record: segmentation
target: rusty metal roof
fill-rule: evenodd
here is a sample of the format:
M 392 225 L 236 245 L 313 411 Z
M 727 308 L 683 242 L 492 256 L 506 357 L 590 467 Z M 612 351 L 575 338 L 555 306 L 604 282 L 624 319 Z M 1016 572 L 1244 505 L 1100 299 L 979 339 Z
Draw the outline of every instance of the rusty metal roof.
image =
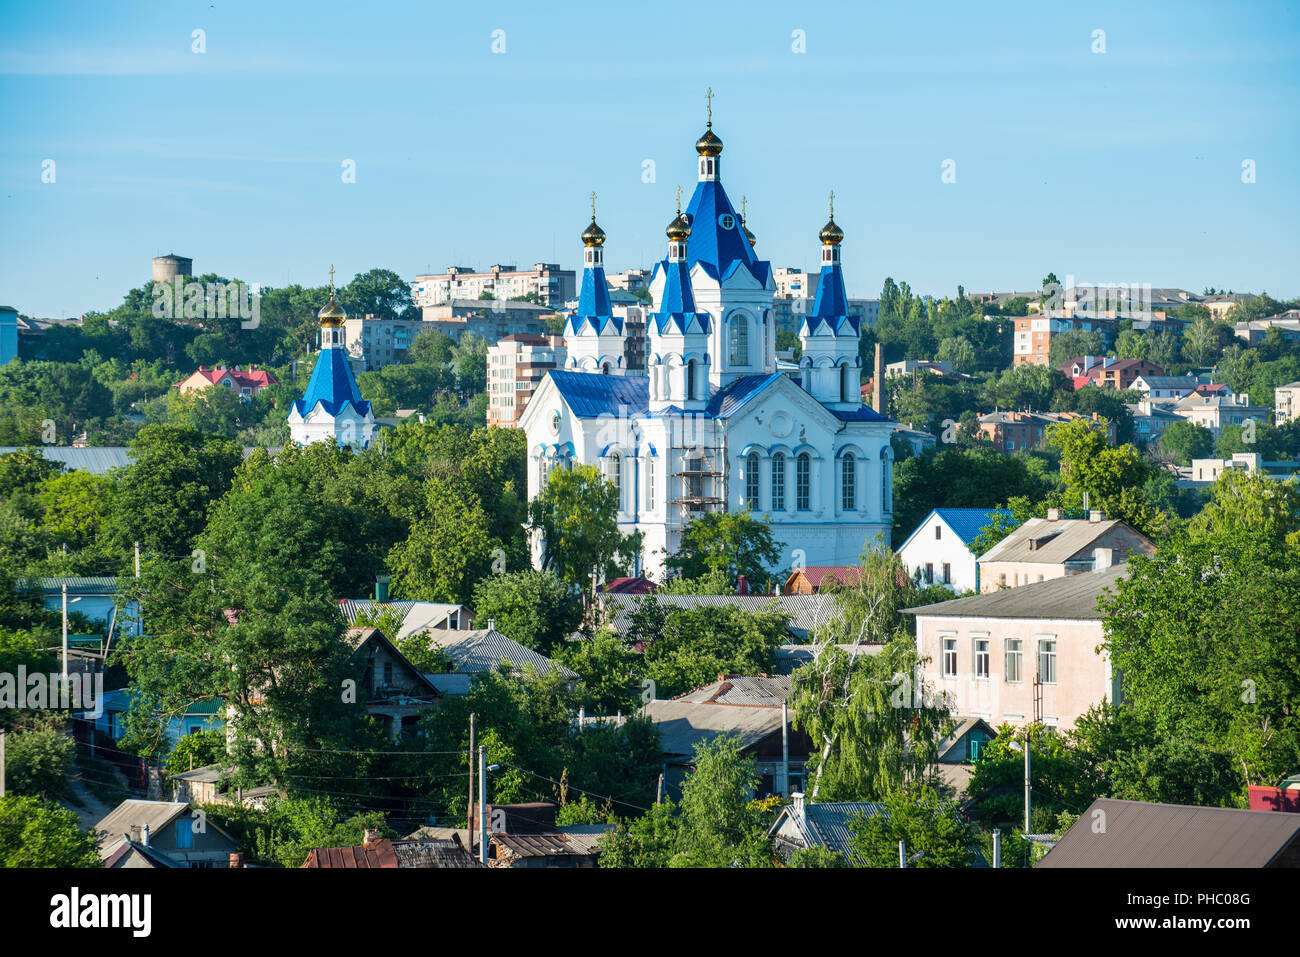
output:
M 366 844 L 348 847 L 326 848 L 312 849 L 301 867 L 306 868 L 371 869 L 395 869 L 400 866 L 392 842 L 385 838 Z

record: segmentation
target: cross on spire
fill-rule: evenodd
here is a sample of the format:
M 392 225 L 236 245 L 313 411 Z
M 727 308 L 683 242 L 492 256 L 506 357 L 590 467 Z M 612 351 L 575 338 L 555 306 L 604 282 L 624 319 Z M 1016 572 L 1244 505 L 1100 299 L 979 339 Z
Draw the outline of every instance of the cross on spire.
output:
M 747 209 L 747 197 L 742 194 L 742 224 L 745 222 Z
M 707 126 L 711 129 L 711 102 L 714 95 L 710 85 L 707 90 L 706 97 L 708 122 Z
M 830 216 L 833 220 L 834 208 L 834 201 L 835 195 L 832 189 L 829 194 L 830 212 Z
M 596 213 L 595 208 L 596 194 L 593 190 L 590 195 L 592 214 L 592 222 L 594 223 L 596 220 Z
M 678 185 L 675 190 L 677 214 L 680 215 L 681 211 L 680 203 L 681 189 L 680 185 Z
M 332 263 L 329 270 L 330 276 L 330 297 L 332 301 L 335 297 L 334 274 L 334 267 Z

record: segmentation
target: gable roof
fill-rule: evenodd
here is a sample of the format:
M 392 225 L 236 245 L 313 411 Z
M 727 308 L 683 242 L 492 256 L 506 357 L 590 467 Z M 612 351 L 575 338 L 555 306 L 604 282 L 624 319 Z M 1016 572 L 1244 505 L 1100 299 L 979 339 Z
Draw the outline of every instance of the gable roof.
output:
M 521 670 L 530 665 L 540 673 L 558 673 L 569 678 L 579 677 L 573 671 L 492 629 L 448 629 L 428 628 L 423 633 L 429 635 L 431 644 L 449 655 L 457 672 L 469 674 L 496 671 L 503 660 Z
M 1139 532 L 1118 518 L 1093 522 L 1087 519 L 1063 519 L 1031 518 L 1011 532 L 987 552 L 978 557 L 981 564 L 991 562 L 1014 562 L 1040 564 L 1061 564 L 1081 553 L 1089 550 L 1098 539 L 1115 529 L 1126 529 L 1154 551 L 1154 544 Z M 1037 547 L 1031 548 L 1031 542 L 1037 541 Z
M 671 700 L 702 704 L 766 707 L 778 707 L 790 697 L 792 679 L 790 675 L 737 675 L 724 677 L 719 680 L 692 690 Z
M 806 566 L 790 573 L 786 580 L 787 586 L 792 579 L 798 576 L 805 578 L 813 588 L 821 588 L 829 576 L 842 585 L 856 585 L 860 579 L 861 573 L 861 567 L 857 565 L 845 565 L 839 566 L 825 565 L 823 566 Z
M 799 637 L 827 621 L 834 612 L 832 594 L 800 595 L 675 595 L 656 593 L 654 597 L 662 606 L 677 609 L 724 606 L 735 607 L 748 612 L 762 611 L 773 607 L 789 616 L 787 630 Z M 621 635 L 626 635 L 631 626 L 631 618 L 643 596 L 631 595 L 607 594 L 600 597 L 609 615 L 609 626 Z
M 864 802 L 836 802 L 814 803 L 801 802 L 784 807 L 769 830 L 769 837 L 776 835 L 785 819 L 789 819 L 803 839 L 805 846 L 820 846 L 840 854 L 853 866 L 865 866 L 865 862 L 854 853 L 850 822 L 857 817 L 867 818 L 887 814 L 883 804 Z
M 629 416 L 644 413 L 648 408 L 648 376 L 621 376 L 551 370 L 547 375 L 575 416 L 579 418 L 595 418 L 603 414 L 617 414 L 622 406 Z
M 415 676 L 435 697 L 441 697 L 441 692 L 430 680 L 427 676 L 414 666 L 398 648 L 379 629 L 372 627 L 350 627 L 345 630 L 343 640 L 352 647 L 354 655 L 371 642 L 378 642 L 387 647 L 411 675 Z
M 1095 800 L 1037 865 L 1044 868 L 1085 867 L 1128 868 L 1167 867 L 1256 868 L 1268 866 L 1300 838 L 1300 814 L 1151 803 L 1103 798 Z M 1097 811 L 1104 813 L 1105 830 L 1093 832 Z
M 1101 571 L 1087 572 L 903 610 L 904 614 L 935 618 L 955 617 L 966 618 L 1054 619 L 1100 621 L 1102 616 L 1097 607 L 1098 600 L 1105 594 L 1115 591 L 1117 582 L 1128 575 L 1128 564 L 1118 564 Z
M 742 748 L 747 748 L 780 731 L 782 724 L 782 712 L 779 705 L 739 705 L 727 706 L 674 699 L 670 700 L 652 700 L 643 706 L 642 714 L 654 723 L 659 733 L 660 747 L 665 754 L 681 759 L 693 757 L 697 744 L 708 742 L 724 734 L 731 734 L 738 738 Z
M 993 521 L 995 516 L 1013 517 L 1010 509 L 956 508 L 936 508 L 919 524 L 896 551 L 901 552 L 922 529 L 926 527 L 932 517 L 937 516 L 949 527 L 962 543 L 968 546 L 977 538 L 982 530 Z
M 339 604 L 340 611 L 346 623 L 352 625 L 359 615 L 372 609 L 382 612 L 392 610 L 403 616 L 401 626 L 395 638 L 400 639 L 422 629 L 438 625 L 445 621 L 453 614 L 459 614 L 462 623 L 472 618 L 472 613 L 462 605 L 451 603 L 442 603 L 408 600 L 381 602 L 371 599 L 340 599 Z

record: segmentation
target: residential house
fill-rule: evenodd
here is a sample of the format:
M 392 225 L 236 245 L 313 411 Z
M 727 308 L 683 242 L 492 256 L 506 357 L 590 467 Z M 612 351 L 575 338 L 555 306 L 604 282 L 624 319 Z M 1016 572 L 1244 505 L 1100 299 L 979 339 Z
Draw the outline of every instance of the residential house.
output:
M 247 369 L 200 366 L 197 370 L 184 380 L 176 385 L 181 394 L 199 391 L 216 386 L 224 388 L 243 399 L 250 399 L 264 389 L 278 384 L 278 380 L 265 370 L 256 370 L 250 365 Z
M 1135 438 L 1141 447 L 1157 443 L 1170 426 L 1185 419 L 1167 406 L 1146 398 L 1136 403 L 1126 405 L 1132 415 Z
M 893 435 L 906 441 L 911 448 L 914 455 L 920 456 L 928 450 L 937 447 L 937 438 L 931 433 L 905 425 L 900 424 L 894 428 Z
M 834 612 L 833 596 L 829 594 L 762 595 L 758 594 L 732 595 L 672 595 L 657 593 L 654 598 L 662 607 L 676 609 L 692 609 L 704 607 L 729 606 L 752 612 L 774 609 L 788 616 L 787 633 L 793 642 L 805 642 L 813 630 L 828 620 Z M 645 596 L 609 594 L 600 596 L 606 624 L 621 636 L 626 637 L 630 630 L 632 616 Z
M 978 558 L 980 591 L 987 592 L 1104 569 L 1125 562 L 1135 553 L 1150 557 L 1155 554 L 1155 545 L 1145 536 L 1121 520 L 1105 518 L 1104 511 L 1092 510 L 1087 519 L 1063 519 L 1058 509 L 1049 509 L 1046 518 L 1030 518 Z
M 340 612 L 348 625 L 356 624 L 358 616 L 395 614 L 401 617 L 401 626 L 392 640 L 401 640 L 412 634 L 430 629 L 468 629 L 473 627 L 475 615 L 468 607 L 460 604 L 417 601 L 387 601 L 387 582 L 378 582 L 377 587 L 378 599 L 347 599 L 339 601 Z
M 824 587 L 852 586 L 859 582 L 861 568 L 855 564 L 846 566 L 809 566 L 795 569 L 787 578 L 782 588 L 782 593 L 786 595 L 810 595 L 820 593 Z
M 214 823 L 203 818 L 196 818 L 189 803 L 140 800 L 125 800 L 96 825 L 100 855 L 105 867 L 124 868 L 174 867 L 185 868 L 227 867 L 240 849 L 238 842 Z
M 142 633 L 138 604 L 134 601 L 128 602 L 120 611 L 118 605 L 122 582 L 118 576 L 71 576 L 67 577 L 42 577 L 19 583 L 19 587 L 29 588 L 41 591 L 43 607 L 51 611 L 61 611 L 66 588 L 68 613 L 79 613 L 93 622 L 103 622 L 107 638 L 112 641 L 127 635 L 138 635 Z
M 97 740 L 102 736 L 105 742 L 117 742 L 124 736 L 126 729 L 126 716 L 135 706 L 136 696 L 128 689 L 119 689 L 106 692 L 99 703 L 101 713 L 94 717 L 88 710 L 79 716 L 85 720 L 83 725 L 95 733 Z M 171 716 L 167 722 L 165 734 L 172 744 L 189 734 L 209 730 L 218 730 L 224 727 L 223 713 L 225 709 L 220 699 L 208 699 L 192 703 L 183 714 Z
M 1119 700 L 1120 682 L 1103 647 L 1104 633 L 1098 602 L 1103 596 L 1114 593 L 1118 581 L 1127 575 L 1127 565 L 1116 565 L 1101 571 L 1075 575 L 904 610 L 915 617 L 918 652 L 926 661 L 922 669 L 925 694 L 940 695 L 955 714 L 982 719 L 989 725 L 1042 723 L 1051 727 L 1070 728 L 1087 709 L 1104 701 Z
M 1011 511 L 1004 509 L 956 508 L 933 509 L 896 551 L 900 560 L 910 576 L 925 585 L 942 584 L 958 593 L 979 590 L 979 567 L 976 554 L 970 547 L 982 531 L 998 517 L 1011 519 Z
M 676 789 L 693 765 L 695 747 L 729 733 L 739 738 L 743 753 L 754 759 L 761 778 L 759 795 L 783 794 L 802 789 L 804 769 L 814 745 L 805 732 L 789 726 L 788 704 L 792 679 L 789 675 L 765 676 L 720 676 L 718 681 L 669 700 L 654 699 L 645 704 L 641 713 L 656 725 L 665 757 L 667 786 Z M 784 764 L 786 775 L 782 778 L 783 754 L 789 755 Z
M 1156 401 L 1181 399 L 1197 391 L 1203 387 L 1212 384 L 1208 375 L 1189 375 L 1180 376 L 1164 375 L 1141 375 L 1133 380 L 1132 389 L 1142 393 L 1145 398 Z
M 1104 356 L 1100 357 L 1088 355 L 1076 358 L 1056 367 L 1075 382 L 1075 388 L 1089 384 L 1123 390 L 1130 389 L 1139 376 L 1160 376 L 1165 373 L 1161 367 L 1145 359 L 1120 359 Z
M 1177 485 L 1182 488 L 1204 488 L 1213 484 L 1225 471 L 1236 470 L 1259 474 L 1274 481 L 1283 481 L 1297 476 L 1300 471 L 1300 461 L 1264 461 L 1259 453 L 1235 453 L 1228 459 L 1209 458 L 1192 460 L 1190 467 L 1179 467 L 1176 471 L 1178 476 Z
M 1248 419 L 1267 424 L 1269 410 L 1264 407 L 1250 404 L 1248 393 L 1204 395 L 1198 392 L 1185 397 L 1171 406 L 1171 410 L 1185 419 L 1208 429 L 1217 440 L 1223 427 L 1235 425 L 1243 425 Z
M 236 768 L 224 768 L 215 764 L 168 776 L 173 788 L 172 800 L 176 802 L 187 802 L 198 805 L 220 804 L 238 807 L 263 808 L 272 797 L 285 797 L 286 793 L 282 789 L 266 786 L 245 789 L 221 790 L 222 781 L 235 772 Z
M 641 595 L 648 594 L 657 590 L 659 585 L 642 575 L 637 577 L 620 577 L 611 579 L 597 589 L 601 592 L 609 594 L 624 594 Z
M 1277 329 L 1286 344 L 1300 341 L 1300 310 L 1288 310 L 1283 313 L 1257 320 L 1239 322 L 1234 325 L 1234 335 L 1245 342 L 1251 348 L 1263 342 L 1271 330 Z
M 484 867 L 479 861 L 465 849 L 458 839 L 442 840 L 393 840 L 379 837 L 377 831 L 366 832 L 363 844 L 357 846 L 312 849 L 300 867 L 308 869 L 470 869 Z
M 353 658 L 364 665 L 363 686 L 367 713 L 386 720 L 392 739 L 415 732 L 421 713 L 439 705 L 441 693 L 434 683 L 410 662 L 382 632 L 372 627 L 352 627 L 345 630 L 344 639 L 353 649 Z
M 1086 417 L 1073 412 L 997 411 L 979 416 L 979 435 L 991 442 L 998 452 L 1012 452 L 1041 447 L 1046 443 L 1049 426 Z M 1118 434 L 1114 422 L 1108 422 L 1107 427 L 1108 440 L 1114 445 Z M 1099 421 L 1099 416 L 1094 412 L 1091 421 Z
M 553 802 L 540 801 L 516 804 L 485 804 L 483 822 L 488 828 L 488 867 L 505 868 L 593 868 L 597 864 L 601 840 L 614 826 L 608 824 L 559 826 L 556 822 L 559 806 Z M 471 808 L 471 818 L 475 823 L 470 846 L 472 851 L 478 848 L 478 806 L 476 802 Z
M 883 804 L 863 802 L 809 802 L 804 793 L 796 792 L 791 795 L 791 802 L 782 808 L 767 833 L 778 856 L 787 861 L 797 851 L 813 847 L 821 847 L 836 853 L 852 866 L 866 866 L 865 862 L 854 852 L 851 824 L 856 819 L 866 819 L 887 813 Z
M 1165 804 L 1102 798 L 1094 801 L 1036 866 L 1040 868 L 1095 868 L 1118 869 L 1143 868 L 1300 868 L 1300 815 L 1274 813 L 1269 811 Z

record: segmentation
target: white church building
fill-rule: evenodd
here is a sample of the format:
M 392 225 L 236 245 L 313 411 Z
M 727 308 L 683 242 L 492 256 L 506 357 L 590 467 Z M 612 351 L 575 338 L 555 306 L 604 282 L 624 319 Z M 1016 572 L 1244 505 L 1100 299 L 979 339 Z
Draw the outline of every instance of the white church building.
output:
M 349 363 L 344 342 L 344 322 L 348 315 L 336 299 L 331 266 L 330 300 L 319 312 L 321 350 L 303 397 L 293 403 L 288 416 L 291 440 L 303 446 L 314 442 L 331 441 L 357 449 L 367 448 L 373 440 L 377 427 L 370 403 L 362 399 Z
M 892 520 L 891 434 L 895 423 L 860 403 L 859 322 L 849 315 L 840 260 L 843 233 L 831 217 L 820 233 L 821 266 L 816 300 L 800 329 L 802 353 L 797 373 L 777 371 L 773 268 L 754 253 L 755 239 L 729 201 L 720 180 L 721 139 L 711 130 L 697 140 L 698 182 L 685 213 L 680 208 L 667 229 L 668 253 L 651 274 L 647 374 L 629 375 L 624 363 L 623 326 L 612 314 L 603 264 L 605 233 L 593 220 L 583 233 L 584 271 L 579 304 L 564 328 L 569 355 L 565 370 L 548 373 L 520 418 L 529 446 L 528 493 L 536 497 L 553 469 L 596 463 L 619 490 L 619 526 L 645 535 L 642 563 L 634 572 L 662 580 L 667 556 L 677 551 L 687 524 L 710 511 L 743 511 L 770 522 L 785 565 L 854 565 L 863 549 L 879 535 L 888 543 Z M 534 562 L 540 561 L 541 541 L 534 541 Z

